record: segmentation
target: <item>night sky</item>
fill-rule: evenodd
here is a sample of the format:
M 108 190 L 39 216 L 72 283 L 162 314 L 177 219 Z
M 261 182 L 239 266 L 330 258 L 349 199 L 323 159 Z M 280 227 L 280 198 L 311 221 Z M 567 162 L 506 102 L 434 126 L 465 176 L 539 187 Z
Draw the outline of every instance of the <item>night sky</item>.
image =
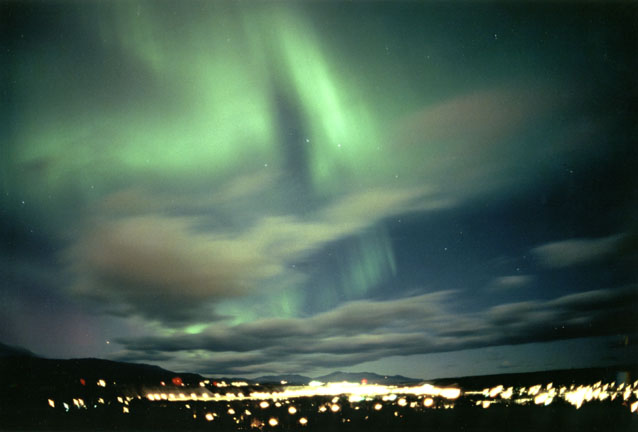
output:
M 91 357 L 156 364 L 173 370 L 248 377 L 273 373 L 318 374 L 335 370 L 364 371 L 427 378 L 620 364 L 638 359 L 638 191 L 637 100 L 638 6 L 634 3 L 469 3 L 297 2 L 3 2 L 0 7 L 0 81 L 0 341 L 52 358 Z

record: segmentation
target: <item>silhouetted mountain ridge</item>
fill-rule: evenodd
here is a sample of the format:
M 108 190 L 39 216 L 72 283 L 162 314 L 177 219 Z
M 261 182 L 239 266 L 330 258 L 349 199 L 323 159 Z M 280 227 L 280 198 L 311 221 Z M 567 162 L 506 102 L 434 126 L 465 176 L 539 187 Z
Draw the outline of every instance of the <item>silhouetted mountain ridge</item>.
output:
M 408 377 L 397 375 L 390 376 L 367 372 L 354 373 L 337 371 L 327 375 L 321 376 L 316 378 L 317 381 L 326 382 L 340 382 L 344 381 L 353 382 L 361 382 L 365 380 L 368 384 L 380 384 L 393 385 L 407 383 L 412 383 L 421 382 L 421 379 L 408 378 Z
M 11 357 L 15 356 L 20 357 L 37 357 L 34 353 L 24 348 L 8 345 L 0 342 L 0 357 Z
M 306 385 L 314 379 L 312 378 L 297 374 L 283 374 L 279 375 L 271 375 L 261 376 L 252 380 L 259 383 L 280 383 L 281 381 L 285 381 L 289 384 L 294 385 Z
M 400 375 L 386 376 L 368 372 L 357 372 L 359 373 L 336 371 L 329 374 L 313 378 L 307 376 L 296 374 L 289 374 L 273 375 L 261 376 L 252 380 L 259 383 L 279 383 L 283 381 L 290 385 L 306 385 L 312 381 L 327 382 L 360 382 L 364 381 L 370 384 L 381 384 L 392 385 L 421 382 L 423 380 L 405 377 Z
M 139 389 L 158 386 L 163 382 L 168 386 L 174 386 L 172 379 L 179 376 L 183 383 L 188 386 L 198 386 L 200 382 L 205 379 L 201 374 L 173 372 L 154 365 L 139 363 L 128 363 L 95 358 L 73 359 L 66 360 L 41 358 L 26 349 L 0 343 L 0 391 L 9 389 L 14 390 L 38 387 L 61 387 L 95 386 L 99 380 L 103 380 L 108 384 L 115 384 Z M 249 383 L 268 383 L 279 384 L 282 380 L 292 385 L 305 385 L 312 381 L 329 382 L 360 382 L 364 380 L 370 384 L 384 384 L 388 385 L 413 384 L 426 381 L 440 386 L 455 385 L 467 389 L 483 388 L 499 384 L 507 386 L 527 386 L 545 382 L 551 382 L 563 384 L 593 382 L 600 380 L 615 381 L 632 381 L 638 378 L 638 364 L 590 368 L 517 373 L 423 380 L 398 375 L 388 376 L 367 372 L 358 373 L 337 371 L 329 374 L 313 378 L 298 374 L 265 375 L 254 379 L 217 377 L 210 380 L 219 381 L 245 381 Z
M 40 386 L 44 384 L 56 386 L 75 386 L 88 385 L 95 386 L 98 381 L 102 380 L 108 384 L 118 383 L 122 385 L 140 387 L 151 385 L 159 385 L 162 381 L 169 385 L 174 377 L 179 376 L 185 384 L 196 384 L 203 379 L 201 375 L 190 373 L 175 373 L 154 365 L 117 362 L 108 360 L 92 358 L 62 360 L 20 356 L 7 356 L 0 359 L 0 386 L 12 388 L 26 388 Z

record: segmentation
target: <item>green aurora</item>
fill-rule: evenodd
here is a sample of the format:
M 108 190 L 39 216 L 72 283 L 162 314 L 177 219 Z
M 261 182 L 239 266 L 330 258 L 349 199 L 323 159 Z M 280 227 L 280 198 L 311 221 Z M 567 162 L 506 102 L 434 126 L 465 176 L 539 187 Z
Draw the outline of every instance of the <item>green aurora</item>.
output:
M 598 362 L 603 342 L 587 339 L 629 333 L 625 321 L 558 335 L 540 327 L 533 312 L 517 313 L 515 330 L 494 324 L 503 310 L 552 308 L 579 293 L 585 296 L 605 289 L 633 306 L 631 260 L 635 250 L 633 147 L 634 49 L 636 9 L 629 6 L 546 4 L 433 4 L 414 2 L 138 2 L 4 3 L 7 36 L 3 36 L 3 116 L 9 120 L 0 135 L 3 234 L 5 329 L 0 340 L 57 355 L 95 355 L 234 374 L 315 370 L 366 365 L 386 373 L 423 374 L 414 356 L 445 374 L 450 373 L 441 353 L 461 351 L 459 365 L 484 373 L 493 366 L 486 351 L 477 367 L 467 349 L 583 338 L 584 361 Z M 570 255 L 553 268 L 545 256 L 573 245 L 589 251 Z M 567 322 L 591 319 L 576 308 L 556 315 Z M 51 334 L 71 335 L 67 344 L 41 334 L 42 322 L 52 322 Z M 547 367 L 549 356 L 534 364 L 520 360 L 520 370 Z M 572 365 L 565 350 L 561 365 Z M 517 347 L 503 349 L 517 358 Z

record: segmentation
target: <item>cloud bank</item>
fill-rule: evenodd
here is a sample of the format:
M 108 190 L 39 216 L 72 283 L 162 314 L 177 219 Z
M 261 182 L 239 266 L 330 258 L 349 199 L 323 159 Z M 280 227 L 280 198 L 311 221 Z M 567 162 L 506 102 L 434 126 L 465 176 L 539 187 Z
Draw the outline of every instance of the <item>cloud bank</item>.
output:
M 547 300 L 535 300 L 497 305 L 477 312 L 462 313 L 455 309 L 455 291 L 444 291 L 386 301 L 363 300 L 347 303 L 327 312 L 304 318 L 272 318 L 236 325 L 214 324 L 200 334 L 176 334 L 169 337 L 157 336 L 118 339 L 125 349 L 113 357 L 120 360 L 144 360 L 189 359 L 190 365 L 202 373 L 221 374 L 282 373 L 323 367 L 328 368 L 349 366 L 390 356 L 437 353 L 484 347 L 607 335 L 636 333 L 635 311 L 638 306 L 638 293 L 636 285 L 612 289 L 588 291 Z
M 384 219 L 422 206 L 427 193 L 418 189 L 375 189 L 350 194 L 325 206 L 309 217 L 290 215 L 265 215 L 256 218 L 253 224 L 237 231 L 220 228 L 200 228 L 208 219 L 203 215 L 187 217 L 166 215 L 160 212 L 98 217 L 82 230 L 74 244 L 64 253 L 76 280 L 70 290 L 76 296 L 92 300 L 108 313 L 124 316 L 137 315 L 169 325 L 183 325 L 199 320 L 218 319 L 213 305 L 221 300 L 256 294 L 270 281 L 284 278 L 302 280 L 304 275 L 290 268 L 289 263 L 308 257 L 328 244 L 372 228 Z M 135 198 L 106 197 L 107 205 L 120 210 Z M 234 193 L 244 195 L 244 188 Z M 157 202 L 152 208 L 162 208 Z

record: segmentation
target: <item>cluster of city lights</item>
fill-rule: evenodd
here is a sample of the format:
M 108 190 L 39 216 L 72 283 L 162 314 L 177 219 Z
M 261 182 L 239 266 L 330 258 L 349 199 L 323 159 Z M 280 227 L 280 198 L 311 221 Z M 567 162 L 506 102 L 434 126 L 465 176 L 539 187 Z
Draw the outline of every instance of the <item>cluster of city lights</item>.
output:
M 574 406 L 578 409 L 586 402 L 621 399 L 634 413 L 638 411 L 638 379 L 632 383 L 619 383 L 613 382 L 604 384 L 600 381 L 592 385 L 586 385 L 554 386 L 552 382 L 545 385 L 540 384 L 528 387 L 510 387 L 506 388 L 502 385 L 484 389 L 480 391 L 469 391 L 464 394 L 468 397 L 477 397 L 476 405 L 488 409 L 492 404 L 506 403 L 510 402 L 521 405 L 531 404 L 548 406 L 558 399 L 562 400 Z
M 132 399 L 145 399 L 152 402 L 182 402 L 184 409 L 191 410 L 193 419 L 202 418 L 209 422 L 228 415 L 235 423 L 248 422 L 252 428 L 275 427 L 281 422 L 281 416 L 286 416 L 286 421 L 294 420 L 297 425 L 306 426 L 313 411 L 318 415 L 341 414 L 344 422 L 351 422 L 342 409 L 359 410 L 365 407 L 364 411 L 372 413 L 388 409 L 396 417 L 403 417 L 403 409 L 451 409 L 462 400 L 464 404 L 486 409 L 495 404 L 507 404 L 548 406 L 557 400 L 565 401 L 578 409 L 585 403 L 596 401 L 616 401 L 628 407 L 632 413 L 638 413 L 638 380 L 632 383 L 604 383 L 600 381 L 592 385 L 556 385 L 552 383 L 521 387 L 499 385 L 481 390 L 466 391 L 453 387 L 439 387 L 429 384 L 414 386 L 391 386 L 362 383 L 314 383 L 304 386 L 284 386 L 274 391 L 266 391 L 213 393 L 208 391 L 209 383 L 204 382 L 188 391 L 178 392 L 149 391 L 143 396 L 117 396 L 115 400 L 107 402 L 102 398 L 98 398 L 94 407 L 100 404 L 121 404 L 123 414 L 130 413 Z M 59 403 L 67 412 L 74 407 L 78 409 L 87 409 L 87 402 L 80 398 L 73 398 L 71 403 L 63 402 Z M 242 381 L 236 385 L 215 385 L 215 387 L 247 387 Z M 267 414 L 263 420 L 253 413 L 251 409 Z M 56 409 L 56 401 L 48 398 L 48 406 Z M 204 404 L 191 405 L 192 402 L 204 402 Z M 307 406 L 312 406 L 312 411 L 308 411 Z M 304 402 L 314 398 L 312 403 Z M 101 379 L 98 386 L 103 386 Z

